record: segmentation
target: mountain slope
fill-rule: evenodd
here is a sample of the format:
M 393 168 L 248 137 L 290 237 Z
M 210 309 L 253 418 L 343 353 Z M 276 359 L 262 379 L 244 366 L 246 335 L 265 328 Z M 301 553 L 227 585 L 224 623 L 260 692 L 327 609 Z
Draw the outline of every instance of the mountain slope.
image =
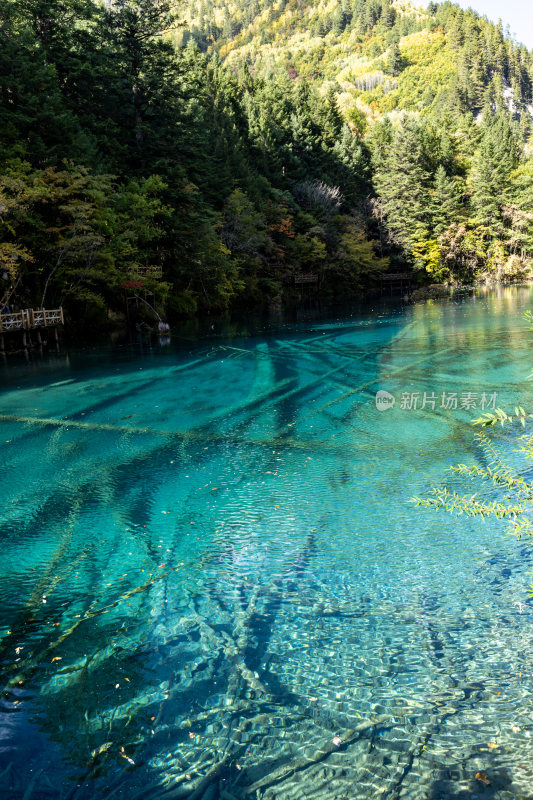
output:
M 207 0 L 191 0 L 186 7 L 190 27 L 179 35 L 182 42 L 193 40 L 204 52 L 217 54 L 234 74 L 252 76 L 255 82 L 282 85 L 290 95 L 290 84 L 310 87 L 338 110 L 351 133 L 371 152 L 371 190 L 368 197 L 372 210 L 366 224 L 395 262 L 413 266 L 443 279 L 470 280 L 477 277 L 522 275 L 529 273 L 532 208 L 524 192 L 524 171 L 528 171 L 533 108 L 533 54 L 510 38 L 499 25 L 448 2 L 423 9 L 409 3 L 384 0 L 323 0 L 316 4 L 295 0 L 246 4 L 237 0 L 228 6 Z
M 289 71 L 293 78 L 305 77 L 314 81 L 325 91 L 331 82 L 342 96 L 348 112 L 354 101 L 370 116 L 399 109 L 441 111 L 445 109 L 478 112 L 487 104 L 510 103 L 511 94 L 515 113 L 521 117 L 532 102 L 533 58 L 526 48 L 515 44 L 501 28 L 476 14 L 449 3 L 431 5 L 427 10 L 405 2 L 391 3 L 387 0 L 343 0 L 313 4 L 297 0 L 245 4 L 238 1 L 228 5 L 214 3 L 209 0 L 193 0 L 187 6 L 188 30 L 181 35 L 182 41 L 192 37 L 202 49 L 216 52 L 234 69 L 244 62 L 262 74 Z

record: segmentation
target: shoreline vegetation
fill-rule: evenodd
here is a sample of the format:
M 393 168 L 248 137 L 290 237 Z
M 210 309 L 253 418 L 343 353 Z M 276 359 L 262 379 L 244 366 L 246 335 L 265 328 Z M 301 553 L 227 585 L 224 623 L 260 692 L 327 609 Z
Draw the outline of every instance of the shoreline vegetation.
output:
M 0 299 L 11 308 L 63 307 L 71 330 L 104 330 L 125 324 L 150 326 L 158 314 L 169 320 L 241 309 L 291 305 L 305 292 L 326 302 L 374 293 L 384 272 L 413 271 L 416 298 L 441 292 L 436 287 L 530 279 L 533 250 L 533 55 L 500 26 L 448 2 L 423 8 L 387 0 L 340 0 L 338 5 L 236 0 L 230 11 L 216 0 L 190 0 L 179 6 L 168 0 L 130 0 L 100 3 L 89 0 L 0 0 Z

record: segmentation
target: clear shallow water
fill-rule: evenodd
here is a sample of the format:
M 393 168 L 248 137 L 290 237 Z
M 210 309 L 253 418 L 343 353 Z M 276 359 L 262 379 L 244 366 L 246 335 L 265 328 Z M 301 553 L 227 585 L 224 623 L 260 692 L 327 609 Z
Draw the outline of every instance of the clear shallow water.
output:
M 497 406 L 533 408 L 530 355 L 532 336 L 520 316 L 533 300 L 531 289 L 507 288 L 473 297 L 285 326 L 252 337 L 212 338 L 180 350 L 71 353 L 69 358 L 3 368 L 0 401 L 1 502 L 0 651 L 3 690 L 0 723 L 0 793 L 12 798 L 190 798 L 196 800 L 406 798 L 532 798 L 533 605 L 529 599 L 533 554 L 532 545 L 505 537 L 503 525 L 475 522 L 415 508 L 409 498 L 445 481 L 451 463 L 485 464 L 468 421 L 479 413 L 482 394 L 497 393 Z M 441 393 L 476 393 L 477 409 L 440 409 Z M 379 413 L 374 402 L 378 388 L 395 396 L 395 408 Z M 402 393 L 419 394 L 417 409 L 401 408 Z M 499 446 L 513 458 L 506 431 L 497 434 Z M 455 479 L 454 486 L 469 492 L 478 488 Z M 424 391 L 438 400 L 421 408 Z

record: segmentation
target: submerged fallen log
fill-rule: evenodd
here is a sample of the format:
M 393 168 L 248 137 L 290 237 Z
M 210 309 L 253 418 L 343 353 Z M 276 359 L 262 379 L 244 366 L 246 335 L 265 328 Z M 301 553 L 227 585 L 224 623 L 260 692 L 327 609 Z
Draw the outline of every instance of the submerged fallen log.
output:
M 100 608 L 95 608 L 98 599 L 94 599 L 84 613 L 55 639 L 42 650 L 32 654 L 18 664 L 13 665 L 19 671 L 7 681 L 4 688 L 0 688 L 0 696 L 6 696 L 15 687 L 21 686 L 29 680 L 43 662 L 48 661 L 56 649 L 67 639 L 84 623 L 89 620 L 107 613 L 118 605 L 140 592 L 146 591 L 155 583 L 165 577 L 167 571 L 158 576 L 150 578 L 142 584 L 135 587 L 123 593 L 113 601 Z
M 246 785 L 246 769 L 239 773 L 239 783 L 243 785 L 239 790 L 239 794 L 252 795 L 258 791 L 275 785 L 292 776 L 325 760 L 334 752 L 341 751 L 356 741 L 368 731 L 373 731 L 377 728 L 384 728 L 393 721 L 389 715 L 381 715 L 373 719 L 367 720 L 354 728 L 345 730 L 342 736 L 326 742 L 309 756 L 298 757 L 279 767 L 258 780 Z M 239 756 L 243 746 L 239 749 L 225 752 L 220 760 L 213 765 L 204 776 L 192 780 L 187 788 L 183 785 L 162 787 L 160 791 L 152 796 L 158 800 L 202 800 L 215 784 L 229 769 Z M 271 717 L 265 713 L 242 720 L 235 732 L 237 740 L 248 728 L 271 721 Z
M 291 776 L 323 761 L 332 753 L 339 751 L 355 742 L 365 733 L 378 727 L 383 727 L 392 722 L 392 717 L 385 715 L 380 715 L 374 719 L 366 720 L 356 727 L 345 731 L 342 735 L 326 742 L 311 755 L 307 757 L 303 756 L 294 759 L 258 780 L 246 786 L 244 790 L 246 794 L 254 794 L 258 790 L 273 786 Z

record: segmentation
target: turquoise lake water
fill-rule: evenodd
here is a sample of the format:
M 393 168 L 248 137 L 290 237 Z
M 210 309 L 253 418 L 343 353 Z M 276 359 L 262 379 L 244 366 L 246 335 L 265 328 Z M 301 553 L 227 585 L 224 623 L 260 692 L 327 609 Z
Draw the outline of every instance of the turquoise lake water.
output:
M 504 522 L 482 522 L 415 507 L 410 499 L 442 484 L 473 494 L 480 486 L 446 472 L 453 463 L 487 465 L 470 423 L 484 405 L 533 409 L 532 336 L 521 315 L 533 304 L 533 289 L 510 287 L 460 298 L 272 325 L 252 335 L 211 335 L 200 340 L 69 352 L 26 363 L 11 360 L 0 366 L 1 530 L 0 620 L 2 687 L 0 726 L 0 797 L 21 799 L 156 798 L 202 800 L 327 800 L 483 798 L 533 798 L 533 657 L 532 544 L 506 536 Z M 515 455 L 516 439 L 506 430 L 493 432 L 500 450 L 527 476 L 530 466 Z M 379 412 L 374 398 L 380 389 L 394 396 L 395 406 Z

